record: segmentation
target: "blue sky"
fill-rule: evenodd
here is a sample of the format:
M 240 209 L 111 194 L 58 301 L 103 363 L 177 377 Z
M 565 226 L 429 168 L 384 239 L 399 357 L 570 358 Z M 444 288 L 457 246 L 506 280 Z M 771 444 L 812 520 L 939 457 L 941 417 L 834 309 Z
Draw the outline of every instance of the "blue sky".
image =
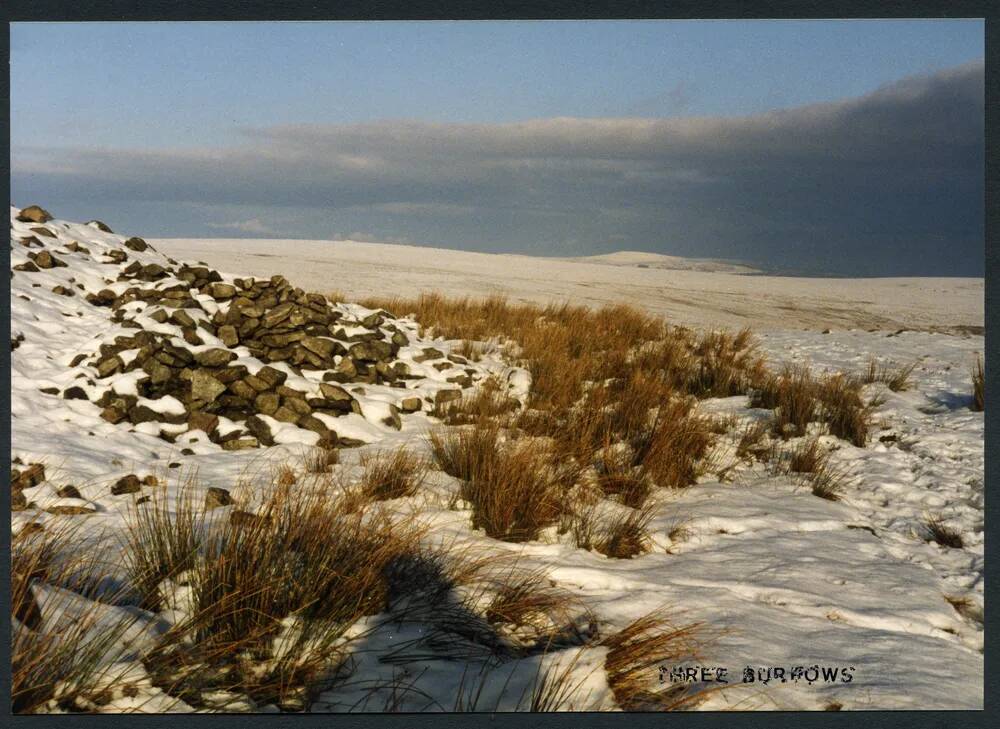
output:
M 579 254 L 629 247 L 685 255 L 725 256 L 802 267 L 852 231 L 817 234 L 816 201 L 803 200 L 801 223 L 786 215 L 768 221 L 764 205 L 723 197 L 725 169 L 687 162 L 683 167 L 690 183 L 681 190 L 677 160 L 671 160 L 672 194 L 698 195 L 706 220 L 679 219 L 653 204 L 657 190 L 635 189 L 636 205 L 616 199 L 608 221 L 577 214 L 600 205 L 600 185 L 580 186 L 578 174 L 557 174 L 549 136 L 513 123 L 555 119 L 754 119 L 776 110 L 800 110 L 822 102 L 845 104 L 908 78 L 927 78 L 983 59 L 983 23 L 976 20 L 918 20 L 914 21 L 755 21 L 328 23 L 189 23 L 13 24 L 11 28 L 11 109 L 12 185 L 15 205 L 46 200 L 63 217 L 90 216 L 95 204 L 136 232 L 178 236 L 271 235 L 279 229 L 290 237 L 326 237 L 365 232 L 369 237 L 486 250 Z M 900 179 L 899 197 L 946 199 L 956 226 L 932 232 L 939 244 L 950 235 L 980 240 L 978 261 L 965 272 L 982 270 L 981 233 L 960 220 L 978 212 L 959 200 L 976 192 L 970 176 L 950 171 L 942 180 L 939 159 L 923 162 L 921 174 L 886 176 L 882 183 Z M 248 175 L 261 185 L 296 182 L 293 168 L 268 175 L 268 165 L 303 152 L 304 140 L 341 162 L 325 171 L 310 169 L 310 190 L 329 182 L 329 196 L 300 205 L 288 198 L 271 206 L 240 189 Z M 471 197 L 457 181 L 430 180 L 408 168 L 422 159 L 383 154 L 402 135 L 409 150 L 438 150 L 442 139 L 470 140 L 456 165 L 483 194 Z M 604 175 L 617 175 L 618 183 L 651 175 L 650 170 L 623 169 L 613 139 L 603 142 Z M 854 237 L 893 238 L 884 223 L 873 228 L 860 200 L 842 201 L 860 222 Z M 508 186 L 524 185 L 526 170 L 538 170 L 539 205 L 526 205 Z M 228 190 L 198 175 L 208 159 L 230 171 L 219 179 L 241 179 Z M 938 111 L 954 122 L 947 89 L 931 84 Z M 807 242 L 770 249 L 761 242 L 777 237 L 791 238 L 795 229 Z M 129 175 L 148 180 L 147 165 L 156 170 L 157 184 L 136 192 Z M 625 125 L 614 132 L 624 147 L 645 127 Z M 498 164 L 512 135 L 524 143 L 515 156 Z M 759 227 L 758 238 L 738 240 L 734 232 L 748 225 Z M 706 219 L 721 206 L 742 221 Z M 573 128 L 566 133 L 591 140 L 593 127 Z M 888 217 L 906 222 L 907 212 L 890 204 Z M 118 179 L 95 179 L 99 163 Z M 675 144 L 677 129 L 655 143 Z M 661 232 L 673 220 L 683 235 Z M 906 94 L 895 94 L 893 104 L 913 103 Z M 715 192 L 704 194 L 709 177 L 717 181 Z M 930 165 L 939 173 L 927 190 Z M 488 150 L 482 158 L 469 150 L 478 145 Z M 170 179 L 156 153 L 169 161 Z M 825 109 L 840 119 L 840 106 Z M 660 147 L 637 155 L 658 156 Z M 883 113 L 878 98 L 871 114 Z M 895 159 L 906 150 L 885 151 Z

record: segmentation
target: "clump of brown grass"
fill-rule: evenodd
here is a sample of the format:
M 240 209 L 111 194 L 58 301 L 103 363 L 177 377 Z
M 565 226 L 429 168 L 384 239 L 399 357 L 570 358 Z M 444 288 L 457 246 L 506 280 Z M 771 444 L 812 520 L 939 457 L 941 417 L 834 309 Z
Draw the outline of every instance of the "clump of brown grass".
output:
M 624 505 L 634 509 L 643 507 L 652 489 L 652 483 L 642 474 L 623 472 L 611 472 L 603 474 L 598 477 L 598 485 L 605 496 L 615 497 Z
M 686 386 L 688 392 L 698 397 L 724 397 L 745 394 L 752 384 L 764 375 L 764 360 L 758 353 L 750 330 L 745 328 L 734 335 L 724 332 L 707 332 L 699 339 L 694 348 L 698 364 L 691 371 Z
M 104 612 L 107 606 L 93 598 L 113 603 L 126 598 L 122 591 L 102 589 L 108 582 L 108 571 L 94 556 L 80 551 L 75 525 L 53 527 L 39 532 L 23 531 L 11 540 L 10 584 L 12 637 L 11 648 L 11 712 L 25 714 L 54 710 L 68 712 L 91 711 L 111 699 L 106 687 L 114 684 L 125 670 L 114 668 L 115 652 L 136 616 L 122 616 L 109 620 Z M 39 593 L 35 591 L 42 586 L 60 588 Z M 66 610 L 73 619 L 58 618 Z M 87 608 L 84 597 L 92 600 Z
M 811 491 L 814 496 L 832 501 L 837 501 L 841 499 L 843 493 L 849 482 L 847 475 L 843 470 L 832 467 L 825 459 L 809 476 L 808 481 Z
M 501 447 L 502 441 L 501 429 L 495 424 L 485 421 L 480 421 L 470 427 L 451 431 L 437 431 L 430 434 L 429 439 L 432 455 L 438 466 L 447 474 L 462 480 L 469 480 L 474 473 L 481 472 L 497 450 Z
M 157 611 L 163 608 L 160 586 L 164 580 L 173 578 L 193 568 L 204 539 L 205 522 L 203 512 L 198 509 L 193 482 L 189 480 L 179 490 L 176 501 L 172 508 L 166 497 L 166 492 L 157 492 L 150 501 L 134 506 L 130 512 L 128 529 L 124 532 L 122 553 L 125 567 L 133 586 L 139 591 L 141 608 Z
M 339 450 L 335 448 L 326 448 L 316 446 L 305 453 L 303 465 L 306 473 L 313 474 L 321 474 L 330 472 L 331 467 L 339 463 Z
M 479 462 L 461 488 L 461 497 L 472 505 L 472 524 L 475 529 L 483 529 L 488 536 L 506 541 L 518 542 L 538 539 L 542 530 L 556 523 L 563 508 L 564 494 L 572 485 L 565 482 L 565 472 L 555 463 L 548 447 L 534 440 L 524 440 L 506 445 Z
M 977 356 L 976 362 L 973 366 L 971 374 L 973 389 L 973 399 L 972 410 L 979 412 L 984 411 L 985 405 L 985 373 L 982 358 Z
M 814 437 L 802 441 L 792 448 L 781 453 L 782 458 L 777 468 L 778 472 L 799 474 L 814 496 L 833 501 L 840 500 L 845 489 L 851 481 L 846 470 L 831 463 L 829 452 L 822 448 L 818 438 Z
M 294 469 L 288 464 L 282 464 L 277 470 L 275 477 L 275 482 L 281 486 L 290 486 L 295 484 L 298 480 L 298 475 Z
M 363 471 L 359 485 L 363 495 L 370 500 L 376 501 L 402 498 L 412 496 L 423 483 L 428 467 L 426 461 L 405 448 L 398 448 L 392 451 L 381 451 L 364 453 L 359 460 Z
M 840 374 L 834 374 L 823 379 L 816 389 L 816 395 L 821 405 L 822 419 L 827 425 L 831 434 L 850 442 L 855 446 L 862 447 L 867 443 L 869 430 L 871 426 L 871 407 L 864 403 L 861 396 L 861 380 Z
M 483 614 L 487 622 L 507 643 L 516 646 L 521 653 L 547 651 L 559 645 L 582 642 L 583 636 L 578 632 L 579 615 L 584 612 L 586 621 L 593 620 L 572 593 L 555 585 L 543 569 L 527 571 L 520 570 L 515 563 L 511 568 L 495 574 L 489 586 L 492 596 Z
M 513 443 L 503 443 L 499 427 L 492 423 L 478 423 L 468 428 L 447 434 L 433 433 L 430 437 L 432 453 L 439 466 L 447 473 L 462 480 L 460 497 L 471 504 L 473 528 L 481 528 L 491 537 L 508 541 L 527 541 L 537 539 L 541 530 L 555 523 L 562 509 L 564 494 L 573 484 L 566 482 L 566 471 L 555 462 L 552 451 L 538 440 L 527 439 Z
M 604 663 L 607 678 L 617 703 L 626 711 L 666 711 L 689 707 L 698 702 L 700 696 L 685 685 L 671 686 L 658 689 L 660 667 L 698 659 L 704 626 L 698 622 L 674 627 L 668 609 L 660 609 L 639 618 L 621 630 L 604 638 L 600 644 L 610 649 Z
M 577 546 L 583 549 L 592 550 L 614 559 L 630 559 L 649 551 L 650 545 L 648 526 L 655 514 L 655 506 L 650 502 L 638 508 L 607 510 L 599 510 L 596 505 L 591 505 L 578 510 L 571 521 L 571 532 Z
M 917 362 L 907 365 L 894 366 L 890 364 L 881 363 L 873 356 L 869 361 L 862 379 L 864 383 L 869 384 L 880 382 L 885 384 L 894 392 L 906 391 L 912 384 L 910 377 L 916 366 Z
M 824 469 L 828 460 L 828 454 L 820 445 L 818 438 L 810 438 L 801 442 L 788 452 L 788 469 L 792 472 L 814 474 Z
M 767 442 L 768 434 L 774 427 L 770 420 L 756 420 L 745 425 L 740 433 L 740 437 L 737 443 L 736 452 L 737 457 L 744 460 L 756 458 L 762 461 L 770 461 L 771 449 Z
M 925 541 L 932 541 L 944 547 L 958 549 L 965 547 L 960 533 L 944 524 L 940 517 L 927 516 L 924 520 L 921 525 L 923 529 Z
M 709 419 L 692 412 L 691 402 L 677 399 L 665 404 L 659 408 L 651 425 L 631 440 L 634 456 L 633 463 L 659 486 L 669 488 L 681 488 L 693 484 L 701 472 L 700 462 L 705 456 L 713 441 Z
M 473 362 L 479 362 L 482 358 L 484 351 L 484 344 L 467 338 L 462 340 L 460 346 L 455 350 L 457 354 Z
M 776 433 L 784 438 L 805 434 L 808 423 L 815 419 L 817 411 L 817 385 L 808 364 L 796 366 L 786 366 L 780 374 L 766 376 L 761 379 L 751 398 L 751 407 L 775 409 L 774 428 Z
M 359 509 L 345 499 L 330 496 L 324 489 L 292 488 L 278 484 L 266 498 L 253 519 L 229 520 L 205 538 L 198 557 L 187 576 L 192 599 L 185 618 L 179 621 L 145 662 L 156 686 L 197 706 L 204 690 L 236 691 L 257 701 L 300 709 L 311 694 L 342 667 L 344 656 L 339 648 L 344 631 L 363 616 L 379 613 L 386 607 L 387 591 L 385 572 L 388 564 L 415 546 L 419 528 L 392 523 L 381 512 Z M 165 531 L 178 531 L 171 518 L 156 522 Z M 142 561 L 155 563 L 156 555 Z

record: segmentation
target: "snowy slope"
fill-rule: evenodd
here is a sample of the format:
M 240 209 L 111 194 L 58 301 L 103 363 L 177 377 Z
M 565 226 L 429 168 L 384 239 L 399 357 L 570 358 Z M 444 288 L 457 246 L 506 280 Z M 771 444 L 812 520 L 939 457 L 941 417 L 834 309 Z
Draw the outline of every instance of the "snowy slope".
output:
M 694 488 L 655 494 L 660 509 L 652 527 L 657 549 L 633 560 L 614 560 L 558 540 L 517 545 L 499 542 L 469 528 L 469 512 L 447 508 L 458 482 L 436 472 L 423 493 L 391 503 L 401 514 L 416 510 L 441 539 L 521 555 L 524 566 L 547 566 L 554 581 L 581 597 L 604 625 L 618 628 L 663 603 L 675 606 L 685 619 L 704 620 L 720 633 L 707 652 L 705 665 L 728 666 L 734 687 L 712 694 L 703 709 L 807 709 L 982 708 L 983 699 L 983 414 L 969 411 L 969 364 L 983 347 L 983 337 L 907 332 L 893 336 L 856 330 L 825 334 L 785 330 L 764 333 L 761 343 L 772 361 L 808 360 L 820 368 L 860 370 L 870 355 L 902 363 L 919 360 L 912 389 L 897 394 L 872 384 L 866 394 L 882 393 L 886 401 L 875 411 L 882 426 L 866 449 L 827 437 L 835 461 L 856 475 L 841 503 L 818 499 L 790 477 L 769 475 L 756 466 L 736 466 L 724 479 L 710 475 Z M 90 362 L 69 363 L 129 331 L 111 320 L 112 310 L 86 302 L 85 296 L 117 285 L 113 279 L 133 261 L 170 267 L 170 260 L 153 250 L 127 251 L 128 262 L 105 262 L 107 251 L 123 250 L 124 237 L 60 219 L 43 223 L 55 238 L 31 232 L 38 224 L 13 221 L 18 209 L 12 209 L 11 264 L 18 267 L 45 249 L 68 265 L 12 275 L 11 327 L 18 344 L 12 355 L 12 455 L 24 464 L 44 462 L 46 481 L 22 491 L 33 507 L 11 513 L 14 534 L 29 524 L 79 519 L 91 549 L 104 549 L 113 563 L 127 513 L 150 488 L 114 495 L 109 488 L 125 475 L 156 476 L 170 495 L 195 473 L 199 487 L 220 486 L 249 494 L 268 478 L 268 466 L 299 457 L 314 440 L 312 431 L 295 428 L 283 445 L 230 451 L 196 433 L 168 442 L 150 428 L 107 422 L 93 399 L 67 399 L 62 395 L 75 384 L 90 394 L 104 386 Z M 460 343 L 420 338 L 416 322 L 398 319 L 410 342 L 398 354 L 419 376 L 404 390 L 374 383 L 355 395 L 360 410 L 338 419 L 337 435 L 371 444 L 343 451 L 339 468 L 349 473 L 367 448 L 406 444 L 419 451 L 435 420 L 422 411 L 402 416 L 399 430 L 383 422 L 390 406 L 413 394 L 433 400 L 438 389 L 451 388 L 443 372 L 413 358 L 429 346 L 450 354 Z M 453 662 L 421 660 L 403 666 L 425 695 L 405 700 L 398 708 L 419 711 L 432 699 L 447 707 L 464 667 Z M 738 683 L 744 667 L 814 666 L 853 667 L 853 681 Z M 401 667 L 380 662 L 378 656 L 408 637 L 382 625 L 366 641 L 369 652 L 358 656 L 358 673 L 371 680 L 391 680 Z M 575 709 L 613 709 L 600 669 L 601 649 L 586 649 L 578 665 L 588 688 Z M 947 549 L 923 540 L 918 525 L 928 513 L 938 516 L 963 536 L 963 548 Z M 151 689 L 138 698 L 121 697 L 104 709 L 186 710 Z M 314 711 L 354 709 L 363 693 L 345 686 L 322 696 Z M 522 396 L 525 379 L 494 354 L 487 354 L 473 369 L 505 377 Z M 511 709 L 524 666 L 503 698 L 499 687 L 510 677 L 498 674 L 486 691 L 485 706 Z M 760 416 L 741 397 L 705 401 L 698 406 L 709 412 L 735 412 L 742 420 Z M 86 506 L 81 515 L 54 515 L 44 510 L 68 504 Z M 344 316 L 363 318 L 373 312 L 337 303 Z M 945 598 L 970 600 L 973 608 L 961 616 Z M 79 489 L 81 499 L 60 497 L 56 492 L 69 484 Z M 245 351 L 238 360 L 256 371 L 263 364 Z M 673 543 L 669 535 L 682 522 L 687 536 Z M 19 242 L 32 235 L 42 244 L 28 249 Z M 65 248 L 74 241 L 90 250 L 85 254 Z M 302 388 L 319 381 L 303 371 Z M 115 378 L 126 388 L 129 372 Z

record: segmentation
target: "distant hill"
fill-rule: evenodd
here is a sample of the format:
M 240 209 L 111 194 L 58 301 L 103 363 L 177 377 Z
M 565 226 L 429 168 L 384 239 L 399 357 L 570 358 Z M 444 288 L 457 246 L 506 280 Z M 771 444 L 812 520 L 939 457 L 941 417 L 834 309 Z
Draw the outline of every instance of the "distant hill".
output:
M 586 263 L 629 267 L 726 273 L 741 274 L 760 274 L 761 270 L 742 264 L 707 258 L 688 258 L 647 252 L 631 251 L 618 251 L 614 253 L 571 258 L 569 260 Z

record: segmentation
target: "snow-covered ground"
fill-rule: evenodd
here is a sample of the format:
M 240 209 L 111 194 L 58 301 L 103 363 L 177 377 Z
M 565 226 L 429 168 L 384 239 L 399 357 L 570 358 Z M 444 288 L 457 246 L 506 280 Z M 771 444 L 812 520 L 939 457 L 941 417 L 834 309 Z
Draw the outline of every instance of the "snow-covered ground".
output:
M 809 280 L 656 269 L 344 242 L 258 241 L 150 241 L 158 252 L 127 253 L 142 262 L 166 263 L 165 254 L 244 275 L 284 275 L 307 290 L 381 296 L 438 290 L 450 295 L 507 290 L 513 299 L 566 298 L 587 304 L 627 298 L 684 324 L 754 326 L 771 362 L 807 360 L 819 369 L 860 370 L 871 355 L 901 364 L 917 361 L 911 389 L 896 394 L 879 384 L 867 386 L 866 395 L 884 395 L 871 445 L 861 449 L 827 436 L 835 462 L 855 476 L 839 503 L 817 498 L 795 480 L 743 464 L 686 490 L 656 492 L 655 550 L 632 560 L 612 560 L 556 539 L 519 545 L 499 542 L 469 528 L 469 512 L 447 508 L 457 481 L 437 471 L 421 494 L 390 503 L 401 514 L 416 509 L 441 538 L 519 555 L 524 566 L 547 566 L 552 580 L 580 597 L 604 625 L 615 628 L 667 603 L 689 620 L 705 620 L 719 635 L 706 650 L 704 665 L 728 667 L 732 688 L 711 694 L 704 709 L 977 709 L 983 706 L 983 414 L 970 411 L 970 365 L 983 349 L 983 336 L 899 330 L 983 326 L 982 281 L 961 279 Z M 39 392 L 42 387 L 63 389 L 94 374 L 92 366 L 69 361 L 122 333 L 109 319 L 110 310 L 90 305 L 83 296 L 104 289 L 123 266 L 97 262 L 98 252 L 120 247 L 125 237 L 58 220 L 45 223 L 57 239 L 39 239 L 68 266 L 15 274 L 11 281 L 11 337 L 24 336 L 12 355 L 12 457 L 46 464 L 46 482 L 24 492 L 40 509 L 61 503 L 56 490 L 72 483 L 94 513 L 60 517 L 34 509 L 11 513 L 15 534 L 29 522 L 75 519 L 112 551 L 139 493 L 112 495 L 108 486 L 126 474 L 156 474 L 173 494 L 195 472 L 200 484 L 250 492 L 267 476 L 267 465 L 300 456 L 311 438 L 260 449 L 226 451 L 206 441 L 168 443 L 152 434 L 102 420 L 98 404 Z M 384 625 L 365 640 L 366 652 L 358 655 L 358 677 L 389 682 L 405 672 L 423 692 L 396 707 L 418 711 L 432 699 L 449 708 L 464 666 L 445 661 L 379 662 L 378 657 L 410 637 Z M 406 445 L 419 450 L 435 421 L 422 412 L 405 415 L 399 431 L 382 423 L 389 400 L 411 393 L 366 386 L 348 434 L 372 445 L 343 451 L 339 469 L 352 469 L 366 448 Z M 849 667 L 852 680 L 739 683 L 745 667 Z M 586 693 L 574 709 L 614 708 L 600 668 L 604 649 L 586 649 L 575 670 L 587 676 Z M 401 320 L 412 342 L 399 356 L 427 377 L 412 386 L 428 397 L 443 385 L 440 373 L 411 357 L 423 345 L 449 352 L 460 343 L 419 340 L 416 323 Z M 482 708 L 513 708 L 519 685 L 536 668 L 522 666 L 515 680 L 500 671 L 484 692 Z M 940 518 L 963 537 L 963 548 L 945 548 L 924 540 L 919 524 L 929 514 Z M 363 694 L 347 686 L 323 695 L 313 711 L 354 708 Z M 151 692 L 136 698 L 122 697 L 105 708 L 185 708 Z M 703 401 L 699 407 L 752 419 L 746 397 Z M 36 224 L 12 222 L 11 264 L 23 264 L 29 251 L 18 243 Z M 487 355 L 476 367 L 522 383 L 498 356 Z M 70 240 L 94 250 L 94 256 L 63 252 Z M 972 601 L 961 616 L 945 597 Z M 77 286 L 75 297 L 52 292 L 53 286 Z M 669 536 L 680 523 L 685 535 L 674 543 Z M 504 684 L 506 699 L 491 697 Z
M 504 293 L 514 301 L 546 302 L 567 300 L 597 306 L 607 303 L 629 302 L 664 316 L 673 323 L 698 327 L 751 327 L 756 331 L 772 329 L 916 329 L 978 327 L 981 334 L 984 318 L 984 279 L 942 278 L 827 279 L 745 275 L 661 267 L 622 266 L 618 256 L 589 258 L 561 259 L 478 253 L 422 247 L 342 241 L 239 239 L 149 239 L 153 246 L 180 260 L 203 260 L 220 270 L 263 276 L 279 273 L 306 290 L 341 290 L 351 299 L 374 294 L 411 296 L 423 291 L 441 291 L 453 296 Z

